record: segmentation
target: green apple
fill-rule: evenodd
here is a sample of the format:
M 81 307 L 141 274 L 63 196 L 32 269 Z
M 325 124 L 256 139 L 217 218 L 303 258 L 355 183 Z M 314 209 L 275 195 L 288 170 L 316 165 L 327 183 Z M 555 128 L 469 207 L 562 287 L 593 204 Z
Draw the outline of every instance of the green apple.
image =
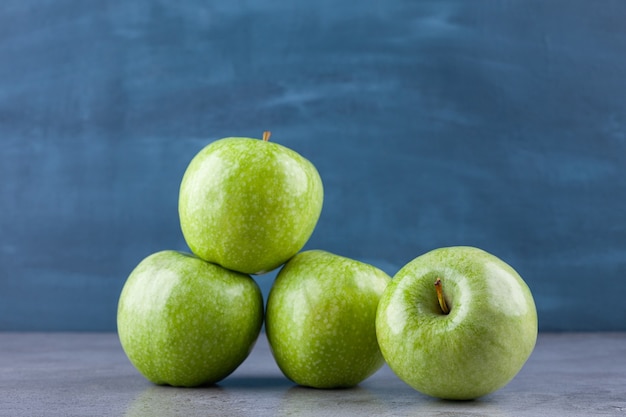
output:
M 371 265 L 319 250 L 300 252 L 286 263 L 277 276 L 269 294 L 266 310 L 266 332 L 271 349 L 278 366 L 287 378 L 300 385 L 318 388 L 330 388 L 349 387 L 356 385 L 378 370 L 384 363 L 376 340 L 375 317 L 379 299 L 390 280 L 387 274 Z
M 149 380 L 155 383 L 176 386 L 195 386 L 215 383 L 226 377 L 240 365 L 249 354 L 259 335 L 263 319 L 263 301 L 259 287 L 250 276 L 225 269 L 188 254 L 175 251 L 162 251 L 151 255 L 140 262 L 127 279 L 120 296 L 117 317 L 118 332 L 121 345 L 132 364 Z
M 495 256 L 477 248 L 459 246 L 436 249 L 412 260 L 397 273 L 381 298 L 376 319 L 377 336 L 382 353 L 390 368 L 406 383 L 422 393 L 438 398 L 463 400 L 481 397 L 503 387 L 521 370 L 534 348 L 537 336 L 537 312 L 532 295 L 527 285 L 513 268 Z
M 312 233 L 320 215 L 323 203 L 323 185 L 318 172 L 312 163 L 291 149 L 268 141 L 269 133 L 262 140 L 247 138 L 224 138 L 209 144 L 194 157 L 187 168 L 180 187 L 179 204 L 180 225 L 185 239 L 194 254 L 208 261 L 216 263 L 226 268 L 249 274 L 260 274 L 277 268 L 302 249 Z

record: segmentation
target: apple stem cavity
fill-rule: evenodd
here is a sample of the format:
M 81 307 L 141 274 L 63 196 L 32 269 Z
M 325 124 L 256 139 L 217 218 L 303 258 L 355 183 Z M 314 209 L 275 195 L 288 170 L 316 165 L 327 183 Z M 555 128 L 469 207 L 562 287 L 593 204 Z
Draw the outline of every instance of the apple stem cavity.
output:
M 438 302 L 442 312 L 446 315 L 449 314 L 450 310 L 447 305 L 443 294 L 442 286 L 442 282 L 440 278 L 438 277 L 435 281 L 434 285 L 436 290 Z
M 271 132 L 269 131 L 264 131 L 263 134 L 262 139 L 264 142 L 268 142 L 270 138 L 271 134 Z

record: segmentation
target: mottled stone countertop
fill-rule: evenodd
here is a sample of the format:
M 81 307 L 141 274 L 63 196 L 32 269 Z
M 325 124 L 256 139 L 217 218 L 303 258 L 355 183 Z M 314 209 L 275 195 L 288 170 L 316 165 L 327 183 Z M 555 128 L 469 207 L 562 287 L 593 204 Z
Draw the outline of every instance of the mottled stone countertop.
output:
M 262 334 L 250 357 L 230 376 L 217 386 L 190 389 L 155 386 L 144 379 L 126 359 L 115 333 L 0 333 L 0 416 L 20 417 L 53 416 L 255 416 L 465 416 L 626 416 L 626 333 L 542 333 L 539 337 L 537 347 L 526 365 L 511 383 L 501 390 L 478 400 L 466 402 L 441 401 L 421 395 L 403 383 L 386 366 L 356 388 L 340 390 L 319 390 L 297 387 L 283 377 L 273 360 L 266 339 Z

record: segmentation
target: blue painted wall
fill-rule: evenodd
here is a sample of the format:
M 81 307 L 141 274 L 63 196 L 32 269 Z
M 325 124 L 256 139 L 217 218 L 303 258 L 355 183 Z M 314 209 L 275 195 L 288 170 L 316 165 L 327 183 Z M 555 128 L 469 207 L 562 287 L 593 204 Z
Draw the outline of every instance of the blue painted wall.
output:
M 161 249 L 186 249 L 177 218 L 177 189 L 189 159 L 211 140 L 233 135 L 259 137 L 264 129 L 273 131 L 272 139 L 298 151 L 317 165 L 326 187 L 325 206 L 317 228 L 307 247 L 324 249 L 375 264 L 392 275 L 406 262 L 435 247 L 460 244 L 480 246 L 508 261 L 526 279 L 537 300 L 541 330 L 626 330 L 626 49 L 626 1 L 363 1 L 359 2 L 254 0 L 225 2 L 144 0 L 89 2 L 77 0 L 34 1 L 4 0 L 0 6 L 0 330 L 114 330 L 117 298 L 128 273 L 144 256 Z M 275 273 L 257 277 L 266 294 Z

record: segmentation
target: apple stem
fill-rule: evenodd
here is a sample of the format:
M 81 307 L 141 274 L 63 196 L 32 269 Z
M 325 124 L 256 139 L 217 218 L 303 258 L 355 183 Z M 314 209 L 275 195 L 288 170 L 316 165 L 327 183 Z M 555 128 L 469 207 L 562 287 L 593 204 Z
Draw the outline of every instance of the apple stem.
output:
M 442 283 L 441 279 L 438 277 L 434 283 L 440 308 L 443 313 L 447 315 L 450 311 L 446 303 L 444 296 L 443 297 Z
M 270 138 L 271 134 L 271 132 L 269 131 L 264 131 L 262 137 L 263 141 L 268 142 Z

